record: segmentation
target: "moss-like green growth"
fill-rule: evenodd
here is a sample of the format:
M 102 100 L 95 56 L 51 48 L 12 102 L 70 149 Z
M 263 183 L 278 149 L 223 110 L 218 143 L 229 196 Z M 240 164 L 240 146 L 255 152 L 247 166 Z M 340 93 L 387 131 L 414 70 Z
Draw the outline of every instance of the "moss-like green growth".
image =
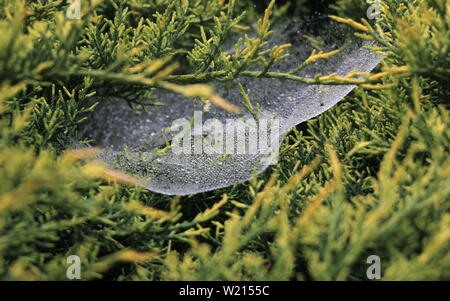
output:
M 288 13 L 285 5 L 267 1 L 265 12 L 250 1 L 215 0 L 181 1 L 85 1 L 80 20 L 67 20 L 65 1 L 28 1 L 6 0 L 0 3 L 0 206 L 0 280 L 66 280 L 67 256 L 78 255 L 82 262 L 81 279 L 144 280 L 332 280 L 366 280 L 367 256 L 376 254 L 382 261 L 382 280 L 450 280 L 450 118 L 448 109 L 450 70 L 450 7 L 447 1 L 383 0 L 381 6 L 381 18 L 370 23 L 351 13 L 365 7 L 366 1 L 335 1 L 336 19 L 353 27 L 358 37 L 378 41 L 374 50 L 386 55 L 378 72 L 359 79 L 330 76 L 310 79 L 269 72 L 270 67 L 283 57 L 287 45 L 280 45 L 268 52 L 262 51 L 272 21 Z M 95 107 L 88 101 L 93 95 L 125 97 L 132 105 L 159 88 L 215 101 L 227 109 L 233 109 L 217 99 L 207 84 L 211 79 L 230 80 L 236 77 L 262 75 L 311 83 L 342 84 L 353 80 L 359 87 L 332 110 L 293 129 L 283 143 L 279 164 L 247 183 L 216 191 L 183 198 L 162 196 L 128 184 L 130 175 L 109 170 L 93 160 L 96 149 L 72 151 L 64 149 L 80 124 Z M 257 38 L 243 37 L 235 54 L 225 55 L 220 48 L 229 36 L 246 34 L 247 26 L 257 31 Z M 325 59 L 328 54 L 314 53 L 308 60 Z M 261 71 L 248 71 L 254 65 L 262 67 Z M 248 99 L 246 109 L 255 110 Z M 306 1 L 292 1 L 299 5 Z

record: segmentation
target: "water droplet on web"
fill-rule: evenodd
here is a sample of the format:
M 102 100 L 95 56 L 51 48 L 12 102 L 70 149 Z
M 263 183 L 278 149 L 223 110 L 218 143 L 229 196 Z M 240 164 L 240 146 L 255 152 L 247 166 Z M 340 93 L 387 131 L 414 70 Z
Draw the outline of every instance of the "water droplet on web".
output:
M 112 167 L 147 179 L 145 187 L 156 192 L 173 195 L 188 195 L 220 188 L 243 182 L 253 177 L 255 171 L 259 173 L 265 170 L 271 162 L 266 153 L 232 154 L 177 154 L 166 148 L 167 141 L 171 141 L 173 137 L 168 129 L 172 127 L 174 121 L 181 119 L 191 120 L 195 111 L 203 111 L 202 105 L 174 93 L 163 91 L 155 91 L 155 98 L 165 106 L 153 107 L 138 113 L 129 108 L 125 101 L 119 99 L 101 100 L 99 105 L 81 130 L 83 138 L 93 139 L 97 145 L 106 148 L 99 157 Z M 261 117 L 277 117 L 280 122 L 280 133 L 284 134 L 296 125 L 320 114 L 333 106 L 353 89 L 353 85 L 329 86 L 312 86 L 288 80 L 257 78 L 240 78 L 235 81 L 243 84 L 253 104 L 259 103 Z M 317 61 L 301 71 L 298 75 L 311 77 L 311 75 L 336 73 L 342 76 L 353 70 L 364 72 L 371 71 L 379 62 L 381 58 L 365 49 L 360 42 L 349 43 L 345 50 L 330 59 Z M 296 21 L 284 26 L 274 29 L 268 48 L 288 42 L 294 43 L 292 51 L 286 61 L 276 65 L 274 71 L 286 72 L 299 65 L 311 53 L 312 49 L 303 37 L 306 25 Z M 334 23 L 324 27 L 316 33 L 324 40 L 327 50 L 335 49 L 336 45 L 342 45 L 344 41 L 342 30 L 336 29 L 337 25 Z M 209 110 L 203 112 L 203 122 L 209 119 L 217 119 L 225 125 L 227 120 L 241 118 L 254 120 L 250 113 L 238 116 L 224 111 L 212 105 Z M 243 98 L 236 85 L 214 83 L 218 94 L 236 105 L 241 105 Z M 125 146 L 128 159 L 117 160 L 118 156 L 123 156 Z

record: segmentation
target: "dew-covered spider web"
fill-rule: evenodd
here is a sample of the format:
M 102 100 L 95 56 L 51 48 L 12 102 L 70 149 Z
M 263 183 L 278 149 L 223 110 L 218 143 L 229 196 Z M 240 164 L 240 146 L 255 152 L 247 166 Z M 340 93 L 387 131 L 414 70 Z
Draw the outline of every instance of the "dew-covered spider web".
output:
M 155 91 L 155 100 L 164 106 L 149 107 L 144 110 L 133 110 L 123 99 L 96 99 L 100 103 L 81 129 L 81 138 L 91 138 L 94 145 L 100 146 L 103 150 L 99 157 L 111 167 L 134 175 L 142 179 L 139 183 L 150 190 L 169 195 L 185 195 L 203 192 L 225 187 L 243 182 L 262 172 L 275 160 L 274 156 L 285 134 L 293 127 L 330 109 L 353 89 L 353 85 L 310 85 L 288 80 L 257 78 L 239 78 L 230 83 L 214 83 L 217 93 L 229 102 L 241 106 L 244 99 L 236 83 L 241 83 L 250 98 L 254 108 L 259 104 L 258 117 L 245 110 L 239 116 L 212 105 L 208 106 L 167 91 Z M 270 47 L 286 43 L 293 43 L 289 57 L 272 67 L 271 71 L 288 72 L 297 66 L 309 56 L 313 48 L 304 35 L 314 36 L 318 40 L 323 42 L 324 52 L 346 46 L 342 52 L 328 59 L 316 61 L 297 75 L 313 77 L 317 74 L 325 75 L 336 73 L 343 76 L 352 71 L 369 72 L 379 63 L 381 58 L 364 47 L 369 44 L 348 37 L 347 32 L 335 23 L 316 24 L 290 20 L 290 23 L 276 28 L 270 39 Z M 173 129 L 175 120 L 183 119 L 192 122 L 195 112 L 201 112 L 202 122 L 213 120 L 223 124 L 224 137 L 228 137 L 227 124 L 234 120 L 254 120 L 259 127 L 259 120 L 268 120 L 278 126 L 279 136 L 274 135 L 274 131 L 268 131 L 266 139 L 270 147 L 250 152 L 210 153 L 196 151 L 185 153 L 174 152 L 169 146 L 177 133 Z M 249 123 L 246 134 L 235 133 L 233 142 L 244 136 L 244 141 L 248 141 L 255 123 Z M 207 134 L 204 127 L 201 131 L 192 130 L 191 135 L 203 140 Z

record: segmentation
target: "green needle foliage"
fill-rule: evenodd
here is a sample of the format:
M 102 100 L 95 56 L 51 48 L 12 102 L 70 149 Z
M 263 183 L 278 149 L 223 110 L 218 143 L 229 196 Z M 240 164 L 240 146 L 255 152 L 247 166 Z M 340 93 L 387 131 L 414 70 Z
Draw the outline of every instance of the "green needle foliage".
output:
M 271 72 L 271 68 L 288 53 L 288 44 L 265 49 L 271 23 L 292 13 L 315 11 L 314 1 L 279 1 L 171 0 L 149 1 L 137 0 L 83 1 L 81 20 L 66 19 L 67 1 L 5 1 L 0 2 L 0 197 L 0 280 L 66 280 L 67 256 L 78 255 L 82 260 L 82 280 L 108 279 L 113 280 L 366 280 L 367 257 L 374 254 L 381 258 L 382 280 L 450 280 L 450 125 L 448 83 L 450 79 L 450 4 L 444 0 L 384 0 L 381 4 L 381 18 L 371 23 L 360 19 L 369 5 L 364 1 L 333 1 L 334 19 L 352 26 L 357 37 L 378 42 L 374 50 L 386 56 L 378 71 L 363 78 L 328 76 L 305 78 L 294 75 L 298 70 L 318 59 L 325 59 L 334 53 L 315 53 L 288 73 Z M 182 198 L 162 196 L 130 184 L 130 175 L 107 169 L 92 159 L 98 150 L 66 150 L 68 142 L 95 106 L 90 100 L 93 96 L 120 96 L 133 105 L 153 105 L 139 102 L 145 97 L 149 100 L 154 89 L 166 89 L 192 97 L 200 97 L 232 111 L 240 110 L 215 95 L 208 82 L 212 80 L 229 81 L 242 76 L 280 78 L 313 84 L 359 84 L 358 88 L 333 109 L 293 129 L 283 142 L 279 163 L 263 174 L 246 183 L 220 190 Z M 258 117 L 259 107 L 245 93 L 244 108 Z M 223 51 L 224 42 L 238 35 L 236 51 L 230 54 Z

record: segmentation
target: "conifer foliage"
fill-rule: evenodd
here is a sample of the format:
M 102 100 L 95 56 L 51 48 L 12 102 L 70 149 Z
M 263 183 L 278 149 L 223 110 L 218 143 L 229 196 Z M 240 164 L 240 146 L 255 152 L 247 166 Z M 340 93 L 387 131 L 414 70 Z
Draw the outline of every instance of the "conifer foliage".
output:
M 86 280 L 366 280 L 367 258 L 375 254 L 382 262 L 382 280 L 450 280 L 450 124 L 448 83 L 450 79 L 450 3 L 445 0 L 380 0 L 380 18 L 370 22 L 362 17 L 369 4 L 364 1 L 331 1 L 332 18 L 351 27 L 356 38 L 377 41 L 372 50 L 385 56 L 377 71 L 358 78 L 333 76 L 306 78 L 269 71 L 289 53 L 289 43 L 265 49 L 273 22 L 294 13 L 306 14 L 314 11 L 314 1 L 251 1 L 229 0 L 101 0 L 82 1 L 80 19 L 68 19 L 66 0 L 47 1 L 3 0 L 0 6 L 0 280 L 66 280 L 67 258 L 76 254 L 81 260 L 81 279 Z M 71 150 L 67 147 L 81 124 L 95 108 L 91 97 L 120 97 L 134 106 L 155 105 L 149 100 L 155 89 L 165 89 L 191 97 L 197 97 L 234 112 L 241 110 L 215 94 L 209 83 L 214 80 L 230 81 L 241 76 L 282 78 L 312 84 L 358 84 L 356 90 L 333 109 L 291 131 L 284 141 L 278 164 L 249 182 L 225 189 L 188 197 L 161 196 L 128 183 L 129 175 L 110 170 L 94 159 L 98 149 Z M 234 53 L 223 52 L 223 45 L 234 36 L 239 36 Z M 328 58 L 333 53 L 313 53 L 305 62 Z

